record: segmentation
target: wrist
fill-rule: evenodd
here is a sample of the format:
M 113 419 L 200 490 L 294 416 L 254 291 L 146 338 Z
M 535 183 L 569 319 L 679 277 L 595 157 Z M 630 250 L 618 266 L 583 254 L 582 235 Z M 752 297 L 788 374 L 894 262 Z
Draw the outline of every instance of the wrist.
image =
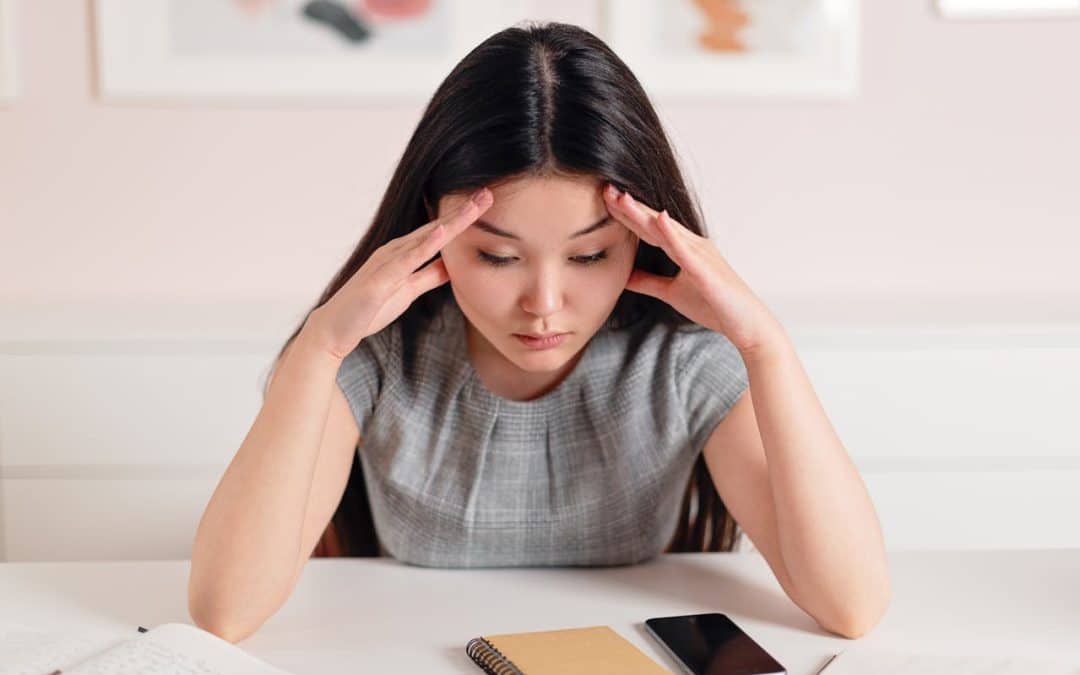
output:
M 325 332 L 316 318 L 316 314 L 312 311 L 294 340 L 297 345 L 297 349 L 314 358 L 335 362 L 340 365 L 346 355 L 337 353 L 331 346 Z
M 772 361 L 783 357 L 790 352 L 794 351 L 794 346 L 782 325 L 773 317 L 769 315 L 768 320 L 763 322 L 759 335 L 747 344 L 739 348 L 740 355 L 746 363 Z

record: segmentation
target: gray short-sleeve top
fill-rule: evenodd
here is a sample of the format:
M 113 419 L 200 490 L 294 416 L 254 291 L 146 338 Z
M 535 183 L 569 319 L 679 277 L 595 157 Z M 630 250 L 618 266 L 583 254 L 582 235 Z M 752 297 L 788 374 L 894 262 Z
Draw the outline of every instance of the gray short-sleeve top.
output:
M 639 562 L 661 554 L 673 535 L 686 482 L 706 439 L 748 387 L 747 373 L 739 352 L 723 334 L 698 326 L 672 327 L 660 324 L 632 329 L 601 328 L 589 341 L 575 367 L 552 391 L 529 401 L 508 400 L 488 390 L 473 368 L 466 349 L 465 318 L 451 294 L 416 342 L 414 378 L 404 377 L 400 324 L 396 323 L 365 339 L 343 361 L 336 377 L 361 430 L 360 459 L 381 550 L 404 562 L 424 566 L 461 567 L 621 565 Z

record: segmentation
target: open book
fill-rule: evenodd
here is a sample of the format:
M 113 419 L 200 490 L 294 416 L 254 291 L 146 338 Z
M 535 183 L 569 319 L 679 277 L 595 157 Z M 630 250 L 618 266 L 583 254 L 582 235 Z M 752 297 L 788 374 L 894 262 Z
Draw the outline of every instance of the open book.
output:
M 0 675 L 48 675 L 59 672 L 65 675 L 272 675 L 290 675 L 250 655 L 235 645 L 195 626 L 182 623 L 166 623 L 142 632 L 134 627 L 119 627 L 88 629 L 74 633 L 0 628 L 0 653 L 3 657 L 0 667 Z

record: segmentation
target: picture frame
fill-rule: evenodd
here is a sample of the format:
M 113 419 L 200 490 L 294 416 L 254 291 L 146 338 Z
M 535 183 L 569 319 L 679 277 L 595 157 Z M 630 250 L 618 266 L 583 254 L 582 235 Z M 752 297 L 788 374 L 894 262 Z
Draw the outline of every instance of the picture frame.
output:
M 331 10 L 363 4 L 341 0 L 276 0 L 96 0 L 94 20 L 98 55 L 98 96 L 105 101 L 277 100 L 410 101 L 427 99 L 459 60 L 490 34 L 528 18 L 528 0 L 421 0 L 404 4 L 424 8 L 424 12 L 408 18 L 351 26 Z M 241 3 L 265 14 L 248 17 L 239 15 Z M 309 8 L 321 7 L 319 16 Z
M 606 40 L 635 73 L 651 96 L 700 99 L 764 97 L 826 98 L 838 99 L 851 98 L 858 94 L 860 0 L 804 0 L 782 3 L 760 0 L 609 0 L 604 7 Z
M 19 86 L 18 79 L 16 39 L 16 27 L 15 0 L 0 0 L 0 105 L 10 104 L 17 98 Z
M 1080 0 L 936 0 L 937 11 L 940 16 L 947 19 L 971 19 L 975 20 L 994 19 L 1043 18 L 1064 17 L 1080 17 Z

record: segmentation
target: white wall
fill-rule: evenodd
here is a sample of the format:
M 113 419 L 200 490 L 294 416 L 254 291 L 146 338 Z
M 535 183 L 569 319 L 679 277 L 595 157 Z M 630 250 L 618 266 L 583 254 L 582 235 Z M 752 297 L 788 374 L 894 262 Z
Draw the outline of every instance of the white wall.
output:
M 867 477 L 893 549 L 1080 546 L 1072 515 L 1079 512 L 1080 434 L 1066 422 L 1080 400 L 1080 274 L 1075 272 L 1080 205 L 1075 186 L 1080 91 L 1065 66 L 1080 61 L 1080 21 L 945 22 L 925 3 L 863 2 L 862 95 L 852 102 L 659 103 L 702 201 L 713 237 L 733 265 L 788 324 L 831 418 Z M 89 2 L 37 0 L 19 3 L 20 99 L 0 116 L 0 559 L 187 558 L 196 521 L 220 474 L 253 420 L 268 360 L 359 237 L 419 114 L 420 106 L 105 105 L 95 100 Z M 565 3 L 547 11 L 595 28 L 597 2 Z
M 223 469 L 245 435 L 261 401 L 260 387 L 270 360 L 294 319 L 287 307 L 245 305 L 229 308 L 102 305 L 45 309 L 6 309 L 0 350 L 0 560 L 187 558 L 196 523 Z M 856 326 L 793 317 L 787 323 L 821 399 L 870 487 L 891 549 L 1080 548 L 1080 530 L 1073 525 L 1080 508 L 1080 445 L 1074 423 L 1080 367 L 1080 323 L 1036 324 L 938 321 L 917 327 L 867 320 Z M 788 307 L 781 315 L 799 317 L 802 310 Z

